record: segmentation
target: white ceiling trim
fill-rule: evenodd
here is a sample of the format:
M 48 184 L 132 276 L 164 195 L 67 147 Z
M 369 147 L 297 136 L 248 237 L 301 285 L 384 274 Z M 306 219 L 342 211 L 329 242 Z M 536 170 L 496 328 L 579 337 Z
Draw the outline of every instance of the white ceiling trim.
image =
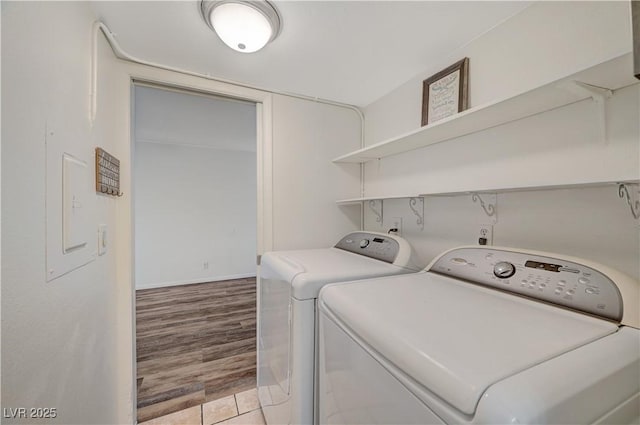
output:
M 137 64 L 205 79 L 221 83 L 234 85 L 239 87 L 297 98 L 305 100 L 309 100 L 354 110 L 362 117 L 362 112 L 357 106 L 349 104 L 307 95 L 289 92 L 272 88 L 264 87 L 234 80 L 217 77 L 211 75 L 190 70 L 161 64 L 139 58 L 125 51 L 120 44 L 115 35 L 104 22 L 96 21 L 94 31 L 101 31 L 105 37 L 114 54 L 118 59 Z M 177 87 L 165 86 L 151 82 L 147 82 L 143 80 L 135 80 L 136 85 L 159 88 L 168 88 L 175 89 L 176 92 L 197 93 L 197 91 L 193 91 Z M 228 98 L 221 95 L 220 98 L 225 99 L 233 99 L 244 103 L 243 99 Z M 219 97 L 209 93 L 199 93 L 204 96 L 208 96 Z M 150 2 L 156 0 L 144 0 Z
M 96 15 L 117 34 L 118 43 L 128 50 L 119 49 L 121 55 L 145 64 L 249 88 L 345 106 L 366 106 L 420 73 L 430 69 L 467 43 L 530 5 L 529 1 L 480 2 L 468 1 L 274 1 L 283 19 L 283 29 L 278 39 L 257 53 L 245 54 L 232 51 L 222 43 L 201 18 L 197 1 L 148 1 L 144 2 L 91 2 Z

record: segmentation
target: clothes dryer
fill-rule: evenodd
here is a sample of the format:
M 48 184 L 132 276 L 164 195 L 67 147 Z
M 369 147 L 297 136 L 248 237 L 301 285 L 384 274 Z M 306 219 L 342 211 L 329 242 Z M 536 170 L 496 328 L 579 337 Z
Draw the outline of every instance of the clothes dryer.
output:
M 271 252 L 262 256 L 258 282 L 258 359 L 257 380 L 259 401 L 268 424 L 312 424 L 315 416 L 317 348 L 316 301 L 320 289 L 327 284 L 341 281 L 364 279 L 415 272 L 421 270 L 415 263 L 411 246 L 399 236 L 367 232 L 354 232 L 343 237 L 333 248 Z

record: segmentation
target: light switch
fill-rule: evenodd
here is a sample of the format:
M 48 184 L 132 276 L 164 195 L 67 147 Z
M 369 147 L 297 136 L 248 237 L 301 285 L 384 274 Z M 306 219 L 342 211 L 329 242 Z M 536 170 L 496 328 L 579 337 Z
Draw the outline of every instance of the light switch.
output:
M 65 254 L 84 248 L 87 244 L 88 240 L 88 218 L 87 197 L 89 193 L 88 184 L 90 180 L 88 173 L 87 163 L 65 153 L 63 156 L 63 224 L 63 250 Z
M 98 255 L 104 255 L 107 251 L 107 226 L 106 224 L 102 224 L 98 226 Z

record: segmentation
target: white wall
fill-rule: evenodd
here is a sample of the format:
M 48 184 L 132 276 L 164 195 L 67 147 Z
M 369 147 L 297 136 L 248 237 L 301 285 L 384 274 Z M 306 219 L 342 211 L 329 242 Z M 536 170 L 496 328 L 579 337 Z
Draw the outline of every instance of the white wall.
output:
M 196 92 L 189 92 L 168 87 L 161 87 L 136 82 L 135 89 L 134 133 L 136 142 L 160 143 L 173 145 L 210 148 L 221 150 L 256 152 L 256 106 L 254 102 L 247 102 L 234 99 L 208 95 Z
M 606 187 L 501 193 L 497 195 L 497 221 L 493 228 L 493 245 L 531 249 L 565 254 L 587 259 L 610 266 L 639 280 L 640 274 L 638 255 L 640 246 L 637 220 L 634 220 L 625 202 L 618 198 L 617 187 L 613 185 Z M 493 223 L 478 204 L 471 201 L 471 194 L 447 197 L 427 197 L 424 202 L 425 224 L 423 231 L 416 225 L 416 217 L 410 212 L 407 199 L 387 200 L 383 203 L 385 221 L 382 226 L 375 221 L 375 216 L 367 209 L 365 213 L 365 228 L 372 231 L 388 231 L 394 217 L 402 217 L 403 237 L 407 238 L 425 266 L 437 255 L 445 250 L 461 245 L 476 245 L 479 237 L 479 226 Z
M 596 106 L 589 100 L 560 109 L 429 147 L 367 163 L 365 167 L 365 194 L 471 191 L 501 187 L 579 183 L 616 176 L 627 179 L 640 179 L 640 105 L 640 90 L 637 85 L 617 92 L 607 105 L 608 142 L 599 139 Z M 538 2 L 437 63 L 431 68 L 365 108 L 366 126 L 364 142 L 368 145 L 420 127 L 422 80 L 463 57 L 470 57 L 470 107 L 476 106 L 522 92 L 627 52 L 631 50 L 629 2 Z M 640 274 L 639 228 L 624 202 L 617 197 L 617 186 L 602 188 L 499 194 L 494 243 L 580 256 L 615 267 L 637 278 Z M 385 217 L 402 216 L 406 236 L 419 252 L 425 265 L 440 251 L 459 245 L 477 241 L 477 225 L 489 221 L 477 204 L 473 204 L 469 196 L 454 197 L 429 197 L 425 199 L 425 230 L 419 230 L 405 200 L 385 201 Z M 366 229 L 381 230 L 366 208 Z
M 640 179 L 640 154 L 638 113 L 640 102 L 640 84 L 619 90 L 607 103 L 607 142 L 601 139 L 598 124 L 598 110 L 590 99 L 528 118 L 506 124 L 425 148 L 367 163 L 366 170 L 365 193 L 370 196 L 394 192 L 411 193 L 427 193 L 469 191 L 497 188 L 542 186 L 557 184 L 575 184 L 596 181 Z
M 56 407 L 58 416 L 48 423 L 83 424 L 124 422 L 119 396 L 122 389 L 118 374 L 121 365 L 117 354 L 120 341 L 121 319 L 131 321 L 130 312 L 119 310 L 119 300 L 123 293 L 130 296 L 125 284 L 116 280 L 116 258 L 113 244 L 106 254 L 84 266 L 50 282 L 46 281 L 45 226 L 61 226 L 57 223 L 47 223 L 46 187 L 60 182 L 46 180 L 45 128 L 54 133 L 56 146 L 79 155 L 91 165 L 93 147 L 100 146 L 117 156 L 122 156 L 110 131 L 113 126 L 112 102 L 107 85 L 113 58 L 100 56 L 103 66 L 98 88 L 102 96 L 100 113 L 92 128 L 89 121 L 89 90 L 92 14 L 86 3 L 3 2 L 2 9 L 2 193 L 5 201 L 2 206 L 2 336 L 2 407 Z M 95 212 L 90 218 L 95 233 L 98 223 L 107 223 L 111 242 L 117 228 L 115 213 L 120 200 L 94 195 L 88 201 Z M 13 423 L 11 419 L 3 419 L 3 423 Z M 96 241 L 92 233 L 89 240 Z
M 259 101 L 259 116 L 268 118 L 258 122 L 258 132 L 268 143 L 258 149 L 258 175 L 262 177 L 263 189 L 258 218 L 265 223 L 278 222 L 274 236 L 270 225 L 264 226 L 258 236 L 260 252 L 272 249 L 277 238 L 277 248 L 294 248 L 298 245 L 327 246 L 345 231 L 357 229 L 357 214 L 337 208 L 333 201 L 359 188 L 357 166 L 337 167 L 328 162 L 342 150 L 358 148 L 360 129 L 357 114 L 347 109 L 281 97 L 275 102 L 269 93 L 113 59 L 113 53 L 100 33 L 98 37 L 98 79 L 97 118 L 92 128 L 89 123 L 90 95 L 91 29 L 94 17 L 86 3 L 2 2 L 2 142 L 2 253 L 2 407 L 47 406 L 58 407 L 58 417 L 50 423 L 82 424 L 97 423 L 134 423 L 135 406 L 135 361 L 133 309 L 134 301 L 133 275 L 132 166 L 131 120 L 132 79 L 160 82 Z M 109 253 L 50 283 L 45 283 L 45 123 L 76 132 L 67 142 L 88 152 L 100 145 L 121 160 L 121 198 L 95 197 L 96 214 L 92 221 L 109 225 Z M 273 182 L 274 196 L 267 182 Z
M 152 287 L 256 276 L 256 163 L 255 152 L 227 151 L 203 147 L 195 147 L 138 142 L 135 151 L 135 212 L 136 288 Z
M 136 85 L 135 90 L 135 133 L 134 173 L 136 272 L 136 289 L 256 276 L 256 105 L 251 103 L 146 87 Z
M 342 208 L 335 205 L 336 200 L 351 197 L 359 191 L 360 166 L 352 164 L 342 165 L 332 164 L 331 160 L 346 151 L 360 148 L 360 121 L 356 112 L 350 109 L 278 95 L 274 98 L 273 155 L 273 233 L 273 246 L 275 250 L 315 248 L 332 246 L 346 233 L 360 228 L 360 211 L 352 208 Z
M 603 61 L 631 51 L 630 7 L 627 1 L 560 1 L 556 2 L 536 2 L 531 6 L 446 57 L 433 59 L 432 66 L 365 108 L 365 138 L 367 146 L 421 126 L 422 81 L 464 57 L 469 57 L 469 107 L 482 105 L 495 100 L 508 97 L 558 79 Z

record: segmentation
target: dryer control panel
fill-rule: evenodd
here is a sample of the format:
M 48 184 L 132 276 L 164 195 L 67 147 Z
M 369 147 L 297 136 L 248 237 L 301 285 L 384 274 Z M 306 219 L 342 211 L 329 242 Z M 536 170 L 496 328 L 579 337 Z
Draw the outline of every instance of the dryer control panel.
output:
M 616 284 L 608 277 L 601 272 L 586 265 L 560 259 L 531 254 L 524 252 L 507 251 L 487 248 L 470 248 L 455 249 L 444 254 L 431 266 L 430 271 L 490 287 L 578 310 L 619 322 L 623 315 L 623 304 L 621 294 Z
M 394 263 L 400 252 L 401 247 L 395 237 L 382 234 L 366 232 L 353 232 L 342 238 L 334 247 L 373 258 L 390 263 Z

